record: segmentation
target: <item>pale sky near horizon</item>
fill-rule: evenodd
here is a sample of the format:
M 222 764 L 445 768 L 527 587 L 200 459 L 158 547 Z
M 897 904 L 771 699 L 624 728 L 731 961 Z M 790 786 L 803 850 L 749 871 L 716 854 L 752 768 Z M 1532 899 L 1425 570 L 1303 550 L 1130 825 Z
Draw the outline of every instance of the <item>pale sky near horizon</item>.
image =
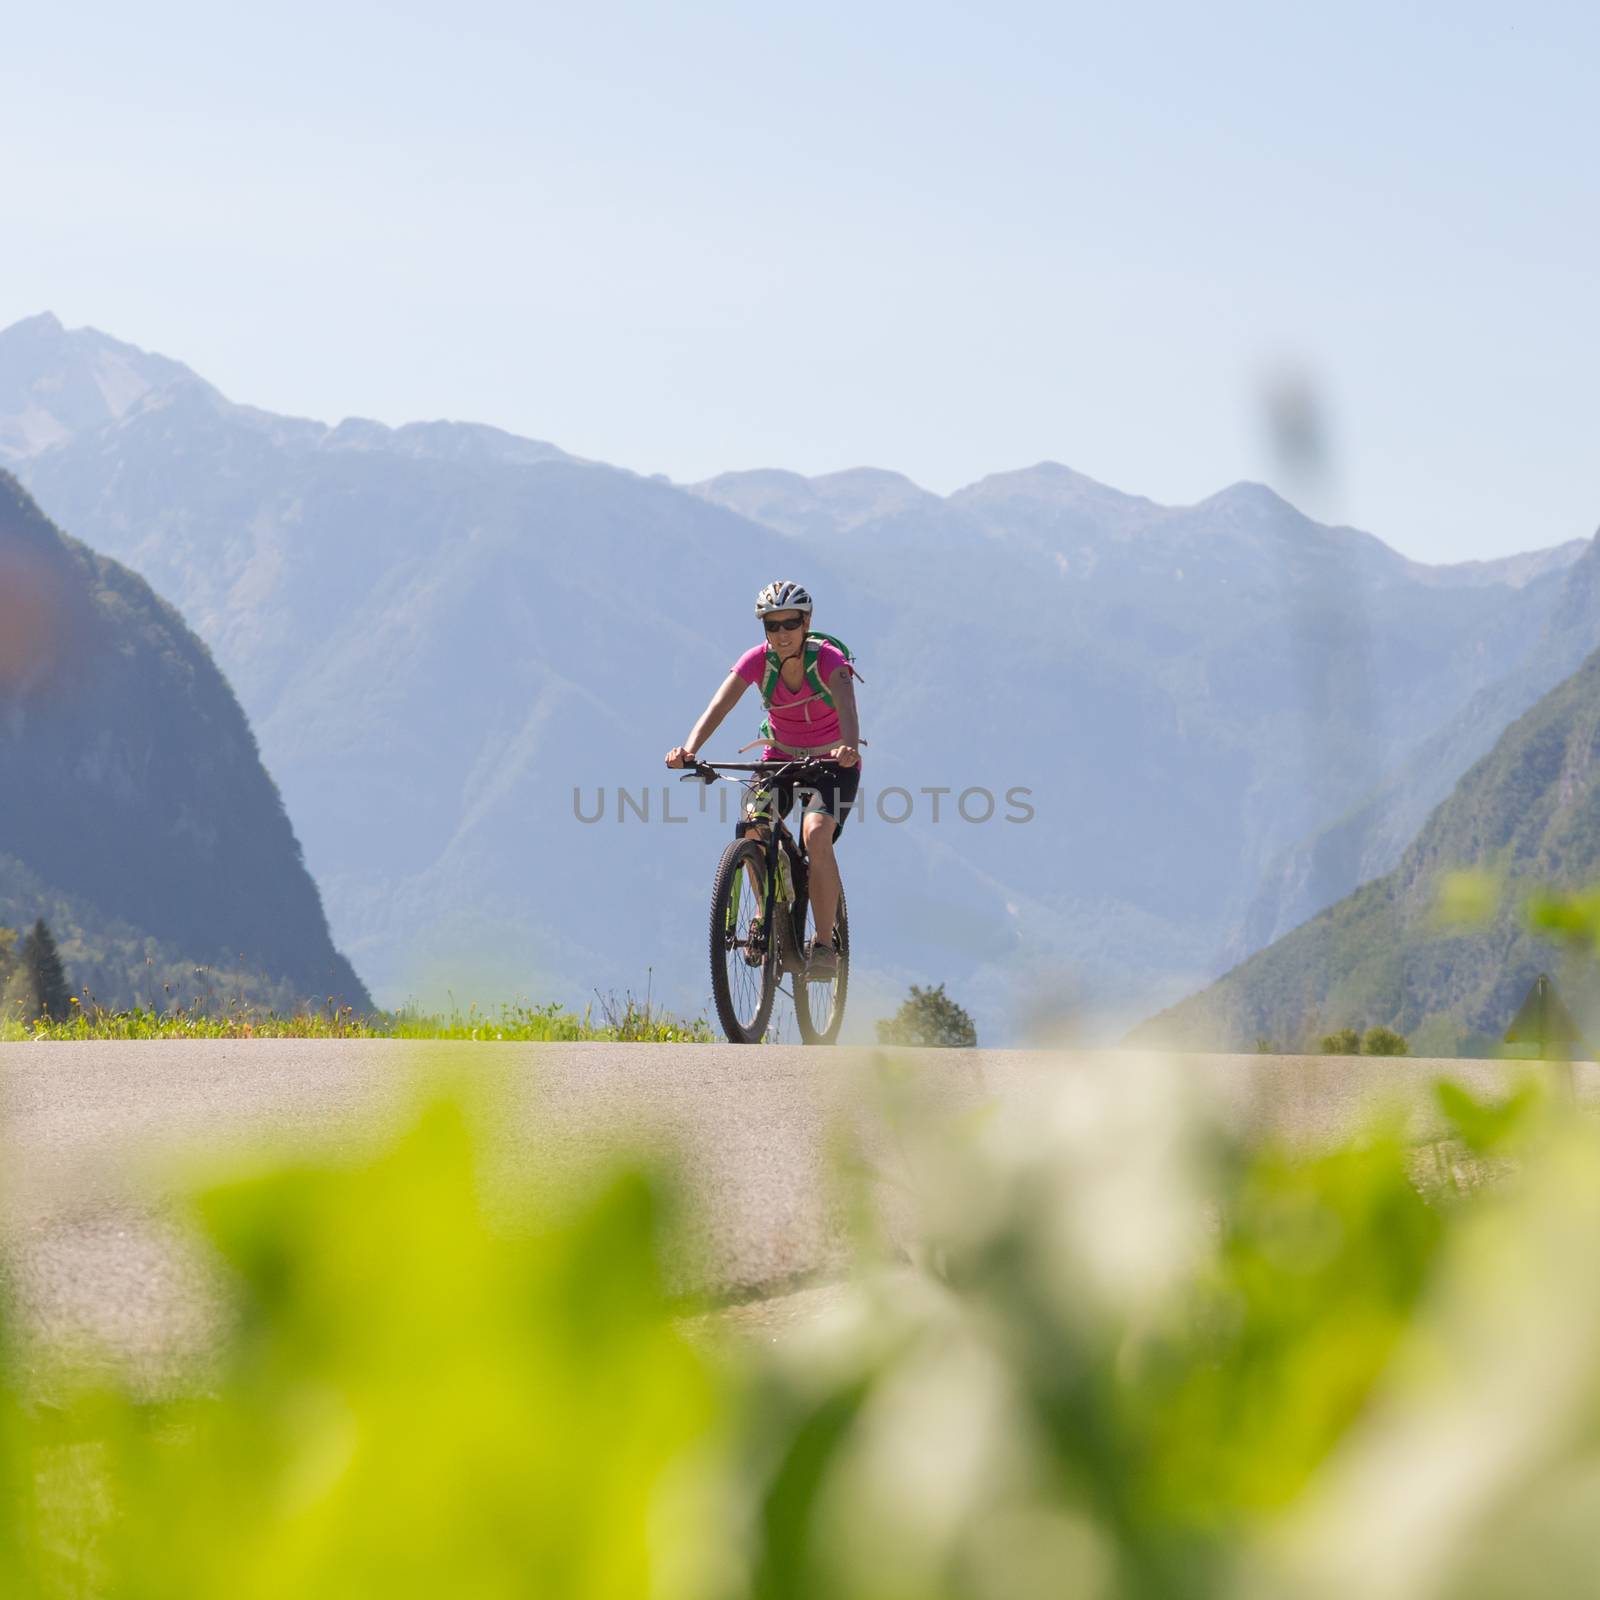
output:
M 895 469 L 942 493 L 990 473 L 1052 458 L 1130 492 L 1186 503 L 1248 476 L 1427 561 L 1490 556 L 1592 534 L 1600 523 L 1600 10 L 1581 5 L 1179 5 L 737 4 L 281 3 L 269 10 L 155 0 L 12 9 L 0 71 L 0 147 L 9 157 L 0 267 L 0 326 L 43 309 L 185 361 L 236 399 L 303 416 L 476 419 L 678 481 L 769 464 L 814 474 L 866 463 Z M 1293 480 L 1268 445 L 1266 390 L 1286 373 L 1310 384 L 1326 421 L 1327 470 L 1316 483 Z

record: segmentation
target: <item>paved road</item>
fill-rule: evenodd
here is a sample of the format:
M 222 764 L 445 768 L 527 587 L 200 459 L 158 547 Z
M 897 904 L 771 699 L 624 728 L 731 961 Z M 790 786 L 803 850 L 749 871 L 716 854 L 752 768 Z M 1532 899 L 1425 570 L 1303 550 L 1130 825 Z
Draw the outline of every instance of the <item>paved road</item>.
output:
M 414 1068 L 440 1064 L 492 1082 L 501 1093 L 499 1156 L 515 1168 L 571 1162 L 636 1138 L 680 1149 L 698 1202 L 699 1226 L 680 1274 L 731 1301 L 759 1300 L 826 1277 L 843 1260 L 843 1223 L 828 1180 L 830 1139 L 844 1117 L 873 1159 L 892 1166 L 895 1152 L 865 1104 L 879 1053 L 867 1050 L 812 1051 L 799 1046 L 412 1044 L 323 1040 L 0 1045 L 0 1266 L 25 1326 L 48 1338 L 93 1338 L 157 1380 L 215 1337 L 217 1310 L 206 1263 L 171 1206 L 184 1151 L 225 1152 L 269 1139 L 355 1150 L 403 1117 L 412 1102 Z M 1237 1126 L 1315 1140 L 1339 1135 L 1385 1097 L 1405 1103 L 1418 1138 L 1433 1130 L 1430 1083 L 1444 1072 L 1492 1091 L 1505 1070 L 1492 1063 L 1196 1055 L 1181 1066 Z M 1022 1104 L 1033 1094 L 1139 1070 L 1139 1058 L 1109 1052 L 897 1051 L 945 1105 Z M 1600 1072 L 1578 1068 L 1584 1098 L 1600 1098 Z

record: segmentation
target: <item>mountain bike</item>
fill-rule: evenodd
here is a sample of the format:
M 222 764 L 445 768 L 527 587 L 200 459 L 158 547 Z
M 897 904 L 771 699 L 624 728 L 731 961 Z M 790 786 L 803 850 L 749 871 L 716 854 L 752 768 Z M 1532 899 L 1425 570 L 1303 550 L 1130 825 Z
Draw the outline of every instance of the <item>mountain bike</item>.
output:
M 787 977 L 801 1039 L 808 1044 L 831 1044 L 837 1039 L 844 1013 L 850 971 L 847 910 L 841 888 L 835 930 L 838 967 L 831 978 L 807 977 L 805 951 L 815 928 L 808 894 L 808 866 L 805 853 L 781 817 L 769 814 L 761 824 L 742 817 L 736 838 L 726 846 L 715 872 L 710 913 L 710 955 L 714 1004 L 726 1037 L 733 1043 L 759 1044 L 767 1032 L 776 996 Z M 799 760 L 726 763 L 690 762 L 683 780 L 714 783 L 729 773 L 748 773 L 753 776 L 736 780 L 753 800 L 765 784 L 783 778 L 803 789 L 806 777 L 818 773 L 823 764 L 814 757 Z

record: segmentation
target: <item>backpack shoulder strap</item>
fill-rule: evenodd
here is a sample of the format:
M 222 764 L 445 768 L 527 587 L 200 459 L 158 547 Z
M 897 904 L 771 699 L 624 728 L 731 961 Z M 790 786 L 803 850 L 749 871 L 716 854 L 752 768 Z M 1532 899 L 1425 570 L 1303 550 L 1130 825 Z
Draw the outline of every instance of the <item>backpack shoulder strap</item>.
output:
M 768 646 L 765 652 L 763 677 L 760 688 L 763 704 L 769 708 L 777 686 L 782 665 L 775 650 Z
M 834 701 L 820 675 L 818 660 L 822 644 L 827 640 L 827 636 L 807 633 L 804 648 L 804 673 L 814 695 L 819 698 L 830 708 L 834 708 Z

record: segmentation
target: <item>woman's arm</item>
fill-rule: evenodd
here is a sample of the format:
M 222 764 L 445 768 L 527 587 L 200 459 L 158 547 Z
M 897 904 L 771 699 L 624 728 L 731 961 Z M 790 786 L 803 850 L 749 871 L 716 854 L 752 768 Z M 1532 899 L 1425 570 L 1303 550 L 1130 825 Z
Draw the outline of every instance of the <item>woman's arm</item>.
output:
M 827 686 L 834 703 L 840 725 L 840 741 L 835 758 L 840 760 L 842 765 L 852 765 L 859 760 L 859 720 L 853 685 L 853 674 L 846 666 L 836 669 Z
M 694 726 L 685 744 L 668 753 L 666 764 L 672 767 L 684 765 L 686 760 L 694 757 L 728 714 L 749 686 L 746 680 L 730 672 Z

